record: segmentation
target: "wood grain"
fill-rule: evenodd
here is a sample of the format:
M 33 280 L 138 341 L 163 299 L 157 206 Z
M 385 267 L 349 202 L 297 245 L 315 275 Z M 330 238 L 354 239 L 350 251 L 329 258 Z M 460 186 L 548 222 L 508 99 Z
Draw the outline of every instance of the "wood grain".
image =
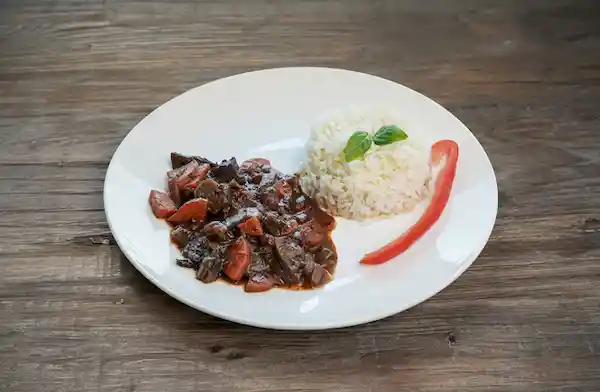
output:
M 20 392 L 89 391 L 97 392 L 220 391 L 482 391 L 600 391 L 600 3 L 594 0 L 508 1 L 281 0 L 129 1 L 105 0 L 1 0 L 0 13 L 0 390 Z M 317 65 L 355 69 L 392 79 L 422 92 L 446 106 L 470 127 L 489 153 L 498 177 L 500 193 L 499 217 L 490 242 L 472 268 L 442 293 L 411 310 L 375 323 L 348 329 L 310 333 L 265 331 L 225 322 L 195 311 L 166 296 L 137 273 L 112 242 L 103 212 L 102 185 L 108 160 L 124 136 L 146 113 L 173 96 L 210 80 L 253 69 L 292 65 Z

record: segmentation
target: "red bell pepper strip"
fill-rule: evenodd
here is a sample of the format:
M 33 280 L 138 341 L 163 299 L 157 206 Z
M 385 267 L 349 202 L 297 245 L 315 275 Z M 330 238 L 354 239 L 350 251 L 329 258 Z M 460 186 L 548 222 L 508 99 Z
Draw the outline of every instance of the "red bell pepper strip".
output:
M 439 219 L 449 199 L 455 176 L 459 152 L 458 144 L 451 140 L 442 140 L 433 144 L 431 151 L 431 160 L 432 164 L 439 164 L 446 157 L 444 166 L 439 172 L 435 184 L 434 192 L 430 203 L 424 213 L 416 223 L 405 233 L 390 243 L 375 251 L 365 255 L 360 262 L 362 264 L 374 265 L 384 263 L 404 252 L 431 228 L 434 223 Z

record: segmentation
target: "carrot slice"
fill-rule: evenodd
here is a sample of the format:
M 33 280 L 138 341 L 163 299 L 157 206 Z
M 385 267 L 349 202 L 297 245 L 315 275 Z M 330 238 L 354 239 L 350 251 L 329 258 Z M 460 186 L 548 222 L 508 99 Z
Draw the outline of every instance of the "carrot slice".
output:
M 263 235 L 263 231 L 259 217 L 253 216 L 238 225 L 238 228 L 244 233 L 251 236 L 259 236 Z
M 416 223 L 405 233 L 390 243 L 375 251 L 367 254 L 366 254 L 359 263 L 372 265 L 384 263 L 404 252 L 428 231 L 439 218 L 446 206 L 449 199 L 455 176 L 459 153 L 459 148 L 457 143 L 451 140 L 442 140 L 433 144 L 431 151 L 431 160 L 432 164 L 440 164 L 445 157 L 444 167 L 440 170 L 435 183 L 435 189 L 430 203 L 424 213 Z
M 234 243 L 229 246 L 227 253 L 227 261 L 224 267 L 224 272 L 232 281 L 238 281 L 242 279 L 251 261 L 251 254 L 252 254 L 249 242 L 244 237 L 239 237 Z
M 205 179 L 207 174 L 210 169 L 210 165 L 204 163 L 194 170 L 189 177 L 187 182 L 182 185 L 182 189 L 188 190 L 190 191 L 194 191 L 200 182 Z
M 192 179 L 194 174 L 200 169 L 200 165 L 194 160 L 185 165 L 177 169 L 174 169 L 167 172 L 167 177 L 170 183 L 172 180 L 180 189 L 188 182 Z
M 168 221 L 172 223 L 182 223 L 187 222 L 192 220 L 196 220 L 200 221 L 205 219 L 206 217 L 208 201 L 205 199 L 200 198 L 196 198 L 188 201 L 181 206 L 177 212 L 169 217 Z
M 155 216 L 160 219 L 168 218 L 177 212 L 177 208 L 175 204 L 168 194 L 164 192 L 156 190 L 152 190 L 149 195 L 149 202 L 152 210 Z

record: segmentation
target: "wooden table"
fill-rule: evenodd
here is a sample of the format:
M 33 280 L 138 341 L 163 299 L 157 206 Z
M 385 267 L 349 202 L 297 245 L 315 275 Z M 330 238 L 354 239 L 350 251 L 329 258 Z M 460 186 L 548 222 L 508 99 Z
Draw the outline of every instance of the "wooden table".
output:
M 21 392 L 86 391 L 102 392 L 215 391 L 456 391 L 600 391 L 600 3 L 595 0 L 518 1 L 320 0 L 139 1 L 95 0 L 1 0 L 0 13 L 0 390 Z M 247 70 L 293 65 L 315 65 L 355 69 L 398 81 L 439 101 L 467 124 L 488 151 L 496 171 L 500 190 L 500 213 L 491 240 L 480 257 L 460 279 L 436 297 L 400 315 L 359 327 L 323 332 L 273 332 L 236 325 L 204 315 L 173 300 L 143 278 L 122 255 L 109 234 L 102 203 L 103 178 L 111 155 L 128 131 L 152 109 L 181 92 L 211 80 Z

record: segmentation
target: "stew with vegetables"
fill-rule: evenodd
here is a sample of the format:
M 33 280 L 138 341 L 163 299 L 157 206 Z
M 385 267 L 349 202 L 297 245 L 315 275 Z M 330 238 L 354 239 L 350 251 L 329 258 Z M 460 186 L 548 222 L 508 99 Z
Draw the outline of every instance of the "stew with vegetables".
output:
M 206 284 L 222 278 L 233 283 L 243 284 L 246 292 L 262 292 L 277 286 L 299 289 L 313 288 L 323 286 L 331 280 L 337 261 L 337 253 L 330 235 L 335 226 L 334 218 L 319 207 L 316 201 L 307 196 L 300 187 L 298 175 L 286 175 L 273 168 L 268 160 L 261 158 L 250 159 L 238 164 L 235 158 L 216 163 L 201 157 L 171 153 L 172 170 L 167 173 L 168 192 L 154 190 L 150 192 L 149 201 L 152 211 L 157 218 L 164 219 L 172 226 L 171 239 L 181 250 L 183 257 L 177 261 L 178 266 L 196 269 L 196 277 Z

